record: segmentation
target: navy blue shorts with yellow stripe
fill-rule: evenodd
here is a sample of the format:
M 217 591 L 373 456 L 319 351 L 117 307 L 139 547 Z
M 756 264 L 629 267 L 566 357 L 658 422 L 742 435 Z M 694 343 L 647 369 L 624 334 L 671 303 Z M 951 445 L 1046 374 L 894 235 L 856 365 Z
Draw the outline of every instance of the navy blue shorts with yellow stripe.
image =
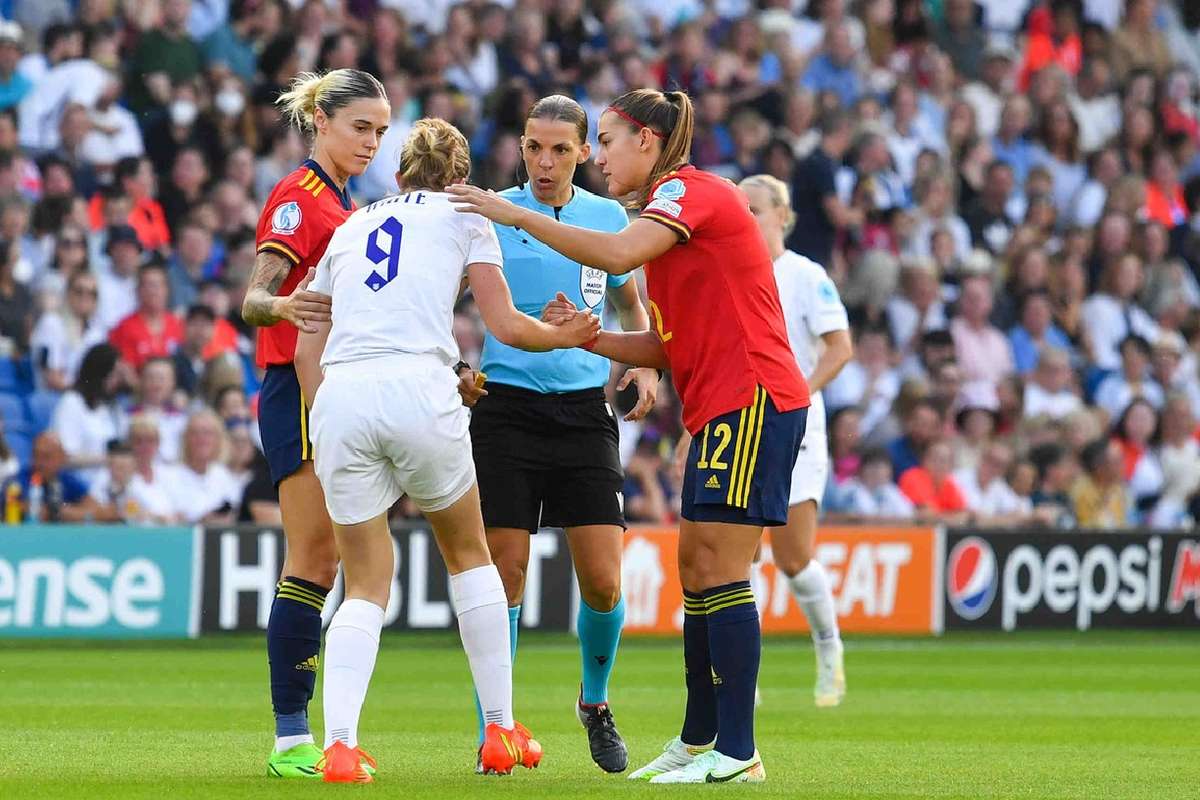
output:
M 807 408 L 780 413 L 763 387 L 757 387 L 750 407 L 726 413 L 712 420 L 694 437 L 688 456 L 682 488 L 681 517 L 694 522 L 722 522 L 765 527 L 783 525 L 787 522 L 792 472 L 806 428 Z
M 303 461 L 313 460 L 313 452 L 309 429 L 309 412 L 303 400 L 298 379 L 292 364 L 267 366 L 260 393 L 258 415 L 264 454 L 268 462 L 272 479 L 276 485 L 299 469 Z

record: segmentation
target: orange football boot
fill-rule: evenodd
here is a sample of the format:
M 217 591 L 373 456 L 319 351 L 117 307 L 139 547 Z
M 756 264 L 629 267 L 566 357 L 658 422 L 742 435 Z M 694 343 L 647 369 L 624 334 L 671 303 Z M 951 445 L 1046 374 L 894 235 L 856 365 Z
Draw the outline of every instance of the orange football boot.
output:
M 342 742 L 336 741 L 324 751 L 324 755 L 316 769 L 322 773 L 324 782 L 339 783 L 368 783 L 373 781 L 373 776 L 363 765 L 364 760 L 373 770 L 377 766 L 374 758 L 358 747 L 352 749 Z
M 512 729 L 505 729 L 495 723 L 486 725 L 484 743 L 480 750 L 480 764 L 482 773 L 505 775 L 510 774 L 513 768 L 518 765 L 528 768 L 536 768 L 542 759 L 542 748 L 539 742 L 532 738 L 529 730 L 519 723 L 515 723 Z

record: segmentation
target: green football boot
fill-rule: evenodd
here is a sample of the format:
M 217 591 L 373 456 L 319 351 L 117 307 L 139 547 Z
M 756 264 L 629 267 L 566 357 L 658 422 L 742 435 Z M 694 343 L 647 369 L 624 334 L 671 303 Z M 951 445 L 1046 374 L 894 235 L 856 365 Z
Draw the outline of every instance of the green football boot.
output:
M 322 776 L 317 767 L 323 755 L 321 750 L 313 743 L 309 742 L 297 745 L 283 752 L 272 752 L 268 760 L 267 774 L 271 777 L 282 778 L 308 778 L 320 780 Z

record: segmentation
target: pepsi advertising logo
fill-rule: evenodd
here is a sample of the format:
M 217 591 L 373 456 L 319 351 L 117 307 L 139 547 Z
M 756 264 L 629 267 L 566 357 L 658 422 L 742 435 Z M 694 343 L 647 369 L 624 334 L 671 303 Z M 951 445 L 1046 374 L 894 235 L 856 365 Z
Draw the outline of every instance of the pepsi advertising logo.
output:
M 1104 533 L 1029 531 L 950 531 L 946 535 L 946 559 L 944 565 L 944 617 L 946 630 L 975 629 L 1073 628 L 1082 631 L 1094 628 L 1149 627 L 1169 628 L 1180 627 L 1200 628 L 1200 536 L 1176 533 Z
M 997 581 L 996 558 L 991 546 L 985 540 L 975 536 L 971 536 L 958 542 L 950 552 L 946 567 L 946 597 L 955 614 L 966 620 L 977 620 L 990 609 L 996 593 Z

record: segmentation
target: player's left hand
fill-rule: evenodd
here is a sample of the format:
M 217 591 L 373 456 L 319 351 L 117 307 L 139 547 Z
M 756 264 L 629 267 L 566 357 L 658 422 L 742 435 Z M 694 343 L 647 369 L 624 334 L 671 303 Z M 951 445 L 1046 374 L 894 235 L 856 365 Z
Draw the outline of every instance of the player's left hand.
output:
M 489 393 L 483 388 L 486 378 L 486 374 L 469 369 L 462 369 L 459 373 L 458 391 L 462 399 L 463 405 L 469 408 L 473 408 L 481 396 L 485 396 Z
M 638 393 L 638 403 L 623 417 L 627 421 L 637 421 L 645 418 L 655 405 L 659 380 L 659 376 L 657 370 L 650 368 L 633 368 L 626 371 L 616 386 L 618 391 L 624 390 L 631 382 L 635 382 Z
M 541 321 L 553 325 L 561 325 L 577 316 L 578 310 L 572 301 L 562 292 L 558 292 L 553 300 L 547 303 L 542 314 Z
M 510 226 L 516 226 L 521 210 L 519 207 L 498 195 L 494 191 L 464 184 L 455 184 L 444 188 L 458 212 L 477 213 L 498 224 Z

